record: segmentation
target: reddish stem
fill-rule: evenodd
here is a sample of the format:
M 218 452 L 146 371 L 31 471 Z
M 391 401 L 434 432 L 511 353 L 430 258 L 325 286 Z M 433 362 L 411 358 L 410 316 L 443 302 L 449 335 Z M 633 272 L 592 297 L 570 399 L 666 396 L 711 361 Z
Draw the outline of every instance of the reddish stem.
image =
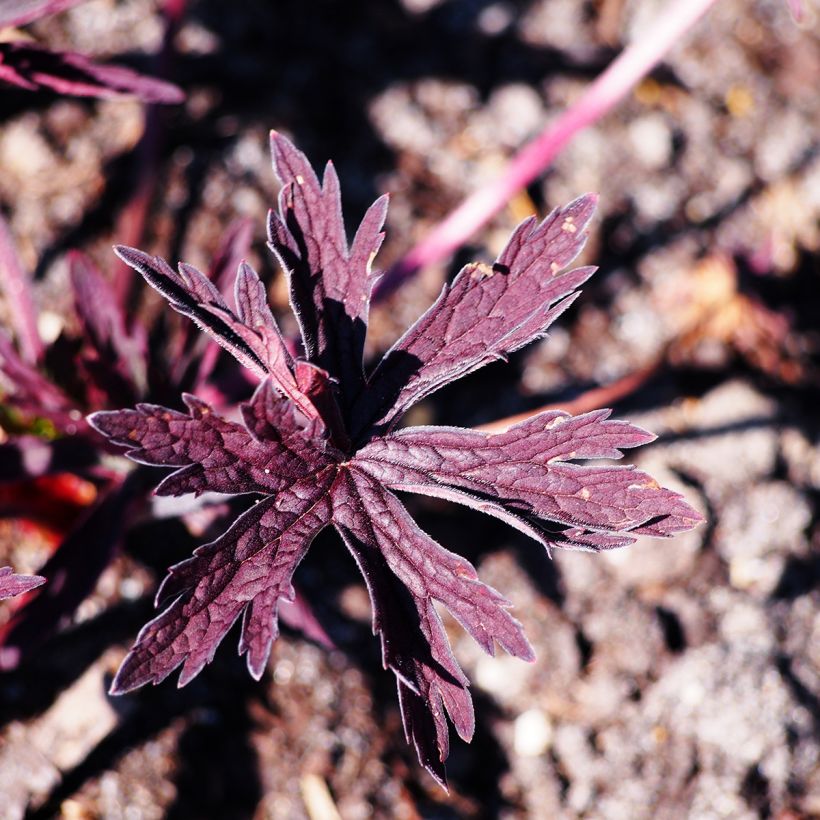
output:
M 423 267 L 448 257 L 509 202 L 512 197 L 542 174 L 559 152 L 579 130 L 596 121 L 609 111 L 645 76 L 656 66 L 667 53 L 708 10 L 717 0 L 675 0 L 635 42 L 631 43 L 587 89 L 580 99 L 515 156 L 501 175 L 469 196 L 424 239 L 386 273 L 376 289 L 375 298 L 384 298 L 404 280 Z
M 631 373 L 608 385 L 588 390 L 568 402 L 546 404 L 536 409 L 481 425 L 475 428 L 480 431 L 494 434 L 504 432 L 512 426 L 543 412 L 555 410 L 561 410 L 572 415 L 577 415 L 611 405 L 635 392 L 657 373 L 664 358 L 660 358 L 648 366 Z

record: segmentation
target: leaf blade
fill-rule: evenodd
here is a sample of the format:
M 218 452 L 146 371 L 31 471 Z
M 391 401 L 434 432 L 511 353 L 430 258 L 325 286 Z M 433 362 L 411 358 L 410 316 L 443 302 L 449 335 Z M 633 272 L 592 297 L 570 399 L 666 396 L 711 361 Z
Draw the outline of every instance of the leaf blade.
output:
M 330 507 L 326 494 L 333 475 L 326 469 L 321 479 L 311 475 L 295 481 L 276 498 L 268 497 L 241 515 L 223 536 L 195 551 L 193 557 L 171 568 L 158 593 L 158 602 L 173 599 L 170 605 L 143 628 L 112 683 L 111 694 L 123 694 L 148 683 L 158 684 L 181 666 L 178 686 L 184 686 L 212 660 L 219 645 L 231 627 L 245 610 L 260 602 L 244 624 L 239 651 L 247 655 L 249 668 L 255 677 L 260 677 L 277 633 L 276 608 L 279 598 L 292 596 L 291 577 L 313 539 L 330 521 Z
M 269 246 L 278 258 L 288 277 L 292 305 L 298 319 L 308 359 L 324 369 L 340 383 L 342 397 L 353 396 L 360 390 L 364 378 L 362 362 L 371 291 L 375 278 L 372 262 L 383 240 L 382 228 L 387 210 L 387 197 L 381 197 L 368 209 L 349 248 L 346 238 L 338 177 L 332 163 L 327 164 L 321 183 L 306 156 L 281 134 L 271 132 L 271 145 L 274 170 L 282 185 L 278 212 L 270 211 L 268 227 Z
M 543 335 L 551 323 L 575 300 L 576 289 L 594 273 L 594 267 L 579 268 L 561 273 L 583 249 L 596 202 L 595 196 L 587 195 L 552 213 L 539 224 L 532 218 L 521 223 L 492 267 L 476 263 L 465 266 L 451 285 L 445 286 L 435 303 L 427 310 L 382 359 L 368 379 L 367 387 L 354 408 L 355 432 L 360 435 L 371 425 L 387 429 L 412 405 L 451 382 L 496 359 L 502 358 Z
M 557 410 L 537 415 L 499 435 L 448 427 L 407 428 L 374 440 L 359 451 L 353 463 L 393 489 L 419 492 L 449 498 L 503 518 L 505 514 L 523 519 L 524 524 L 542 521 L 563 527 L 554 539 L 547 536 L 547 546 L 592 547 L 596 539 L 600 546 L 622 546 L 639 534 L 669 536 L 692 528 L 703 518 L 676 493 L 659 487 L 648 475 L 632 467 L 579 465 L 571 462 L 578 459 L 621 458 L 623 449 L 647 443 L 654 437 L 631 424 L 609 419 L 609 411 L 598 411 L 573 417 Z M 613 539 L 590 538 L 592 532 L 627 537 Z M 521 526 L 517 527 L 543 543 L 538 535 Z

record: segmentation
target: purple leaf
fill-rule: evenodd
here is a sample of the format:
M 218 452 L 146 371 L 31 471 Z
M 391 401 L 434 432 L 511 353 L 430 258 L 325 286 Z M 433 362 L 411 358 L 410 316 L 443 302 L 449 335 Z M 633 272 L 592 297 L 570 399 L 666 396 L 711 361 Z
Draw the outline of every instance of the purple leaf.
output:
M 218 289 L 206 276 L 192 266 L 182 263 L 177 274 L 162 258 L 151 256 L 136 249 L 119 246 L 114 249 L 121 259 L 144 277 L 148 283 L 167 299 L 174 309 L 190 318 L 259 378 L 270 376 L 275 387 L 290 398 L 306 415 L 315 416 L 316 412 L 311 403 L 297 387 L 292 360 L 268 305 L 262 282 L 250 266 L 243 263 L 238 270 L 235 285 L 236 313 L 231 311 Z
M 76 251 L 69 253 L 69 271 L 76 312 L 84 331 L 84 338 L 89 344 L 95 355 L 92 361 L 85 364 L 95 382 L 109 395 L 113 397 L 123 392 L 130 393 L 132 398 L 145 392 L 147 381 L 146 367 L 147 343 L 144 332 L 129 333 L 116 297 L 108 282 L 85 254 Z
M 231 625 L 243 615 L 240 648 L 254 677 L 262 672 L 278 630 L 278 602 L 293 597 L 292 574 L 316 534 L 331 522 L 353 555 L 366 580 L 373 607 L 373 630 L 380 636 L 384 666 L 395 674 L 406 735 L 422 763 L 443 786 L 449 745 L 448 716 L 461 738 L 470 739 L 475 724 L 467 680 L 455 659 L 434 602 L 444 606 L 487 653 L 497 644 L 516 657 L 531 660 L 534 654 L 505 598 L 481 582 L 469 561 L 443 548 L 418 527 L 391 489 L 445 497 L 500 518 L 545 545 L 600 550 L 630 544 L 638 534 L 669 535 L 694 527 L 702 518 L 683 500 L 635 468 L 575 462 L 622 457 L 622 450 L 650 442 L 653 436 L 602 411 L 573 417 L 561 412 L 542 413 L 498 435 L 442 426 L 389 431 L 406 409 L 442 386 L 536 339 L 573 300 L 593 268 L 562 272 L 582 248 L 595 200 L 587 195 L 538 223 L 529 219 L 519 227 L 493 267 L 469 264 L 365 380 L 360 367 L 375 251 L 380 243 L 385 203 L 382 199 L 369 210 L 350 249 L 346 243 L 336 172 L 329 165 L 321 185 L 305 157 L 283 138 L 273 135 L 274 165 L 283 184 L 279 213 L 270 215 L 270 244 L 285 266 L 305 345 L 306 359 L 294 358 L 285 349 L 258 278 L 248 266 L 240 264 L 234 313 L 211 281 L 186 264 L 176 273 L 162 260 L 129 248 L 117 251 L 182 313 L 189 316 L 263 381 L 237 422 L 218 416 L 202 401 L 186 394 L 187 414 L 152 405 L 91 416 L 91 423 L 138 462 L 176 468 L 156 490 L 168 494 L 192 492 L 258 493 L 263 497 L 222 536 L 170 570 L 156 601 L 167 608 L 141 632 L 112 689 L 119 693 L 164 678 L 181 665 L 180 684 L 186 683 L 208 663 Z
M 388 427 L 412 405 L 435 391 L 494 360 L 499 359 L 544 335 L 549 325 L 569 307 L 577 296 L 576 289 L 594 273 L 595 268 L 588 267 L 562 272 L 580 252 L 587 239 L 587 227 L 595 208 L 596 196 L 587 195 L 552 213 L 540 224 L 532 217 L 518 226 L 505 248 L 492 266 L 476 263 L 465 266 L 453 282 L 445 287 L 437 300 L 391 349 L 368 379 L 367 391 L 355 409 L 356 432 L 362 432 L 371 423 Z
M 4 599 L 16 596 L 29 591 L 45 583 L 45 578 L 38 576 L 15 575 L 11 567 L 2 567 L 0 570 L 0 599 Z
M 288 275 L 292 304 L 300 324 L 308 359 L 318 364 L 341 383 L 343 397 L 353 398 L 363 380 L 362 359 L 371 291 L 376 275 L 372 269 L 372 262 L 383 240 L 382 229 L 388 205 L 387 196 L 380 197 L 366 213 L 351 246 L 347 242 L 342 212 L 338 177 L 332 163 L 328 163 L 321 184 L 304 154 L 282 135 L 272 131 L 271 142 L 274 169 L 282 185 L 279 200 L 279 212 L 271 211 L 269 215 L 269 243 Z
M 19 88 L 31 91 L 46 89 L 60 94 L 85 97 L 110 98 L 136 97 L 147 103 L 181 103 L 186 95 L 175 85 L 143 75 L 125 66 L 96 64 L 83 54 L 69 52 L 53 52 L 41 46 L 25 41 L 0 42 L 0 81 Z
M 610 411 L 598 411 L 574 417 L 554 410 L 536 416 L 497 435 L 446 427 L 408 428 L 372 441 L 358 452 L 353 463 L 391 488 L 449 498 L 503 518 L 504 511 L 525 520 L 540 519 L 567 527 L 553 540 L 527 532 L 550 546 L 588 548 L 619 546 L 635 541 L 631 536 L 590 540 L 590 530 L 616 534 L 646 534 L 667 536 L 693 528 L 701 519 L 678 494 L 661 488 L 646 474 L 631 467 L 577 465 L 568 462 L 579 459 L 621 458 L 621 450 L 647 443 L 655 437 L 626 422 L 609 420 Z
M 460 737 L 469 742 L 474 732 L 474 713 L 467 679 L 454 657 L 442 624 L 434 608 L 412 598 L 396 576 L 391 572 L 379 550 L 355 537 L 351 531 L 339 527 L 339 532 L 353 555 L 365 579 L 372 603 L 374 634 L 378 634 L 381 641 L 383 665 L 395 674 L 406 738 L 414 747 L 420 762 L 445 789 L 446 777 L 444 764 L 449 752 L 449 733 L 446 714 L 450 717 Z
M 473 566 L 465 559 L 444 549 L 419 528 L 398 499 L 374 478 L 355 468 L 341 473 L 332 491 L 334 506 L 334 525 L 380 551 L 390 569 L 408 590 L 413 598 L 427 605 L 433 600 L 439 600 L 446 607 L 487 653 L 494 655 L 494 641 L 498 642 L 509 654 L 531 661 L 535 656 L 518 623 L 506 610 L 511 604 L 493 589 L 481 583 Z
M 248 668 L 254 677 L 261 677 L 273 642 L 278 633 L 276 612 L 279 598 L 293 598 L 291 579 L 294 571 L 313 539 L 330 521 L 330 504 L 327 493 L 334 474 L 332 468 L 326 468 L 315 475 L 305 476 L 282 489 L 276 497 L 268 497 L 243 514 L 222 537 L 196 551 L 193 557 L 171 568 L 157 595 L 157 605 L 173 600 L 172 604 L 141 631 L 136 643 L 122 665 L 111 687 L 112 694 L 121 694 L 149 682 L 159 683 L 181 665 L 180 687 L 191 680 L 213 657 L 217 647 L 231 627 L 245 611 L 239 651 L 247 655 Z
M 15 26 L 20 26 L 49 15 L 55 14 L 80 3 L 85 0 L 0 0 L 0 27 Z
M 318 422 L 302 422 L 293 404 L 275 396 L 267 379 L 257 390 L 251 402 L 243 407 L 245 425 L 229 421 L 215 413 L 209 405 L 185 393 L 183 398 L 189 410 L 188 414 L 155 405 L 141 404 L 134 410 L 99 412 L 88 417 L 92 426 L 115 443 L 131 447 L 126 454 L 135 461 L 154 466 L 171 466 L 180 468 L 165 478 L 156 491 L 158 495 L 177 495 L 210 491 L 234 494 L 261 492 L 270 494 L 279 492 L 296 477 L 321 469 L 331 460 L 317 445 L 322 439 L 316 430 Z
M 433 602 L 437 600 L 445 606 L 487 653 L 494 654 L 494 640 L 512 655 L 531 661 L 535 657 L 519 623 L 506 611 L 510 604 L 498 592 L 480 582 L 471 563 L 446 550 L 419 529 L 397 498 L 372 478 L 354 469 L 341 473 L 332 490 L 334 510 L 333 522 L 356 559 L 368 583 L 374 614 L 374 631 L 381 634 L 384 664 L 397 675 L 408 740 L 413 740 L 423 764 L 443 783 L 443 761 L 447 758 L 448 743 L 442 705 L 446 708 L 460 737 L 468 741 L 472 735 L 474 721 L 465 678 L 453 656 Z M 419 624 L 424 640 L 415 635 L 413 623 Z M 419 708 L 423 704 L 430 713 L 427 718 Z M 402 602 L 409 592 L 410 601 Z M 436 731 L 430 731 L 430 720 Z
M 227 296 L 230 283 L 240 265 L 248 255 L 252 238 L 252 221 L 248 218 L 239 218 L 230 225 L 222 238 L 209 272 L 208 277 L 223 296 Z M 219 348 L 212 344 L 201 354 L 194 384 L 199 385 L 205 383 L 212 372 L 217 360 Z M 193 340 L 195 325 L 188 325 L 182 335 L 182 349 L 189 349 Z M 179 372 L 183 373 L 187 364 L 186 357 L 182 355 L 179 365 Z

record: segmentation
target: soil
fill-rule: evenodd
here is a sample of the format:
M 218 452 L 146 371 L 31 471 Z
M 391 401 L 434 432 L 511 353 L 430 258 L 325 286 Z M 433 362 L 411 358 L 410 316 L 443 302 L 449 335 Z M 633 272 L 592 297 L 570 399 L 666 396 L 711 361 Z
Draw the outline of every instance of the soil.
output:
M 403 737 L 392 675 L 382 670 L 364 588 L 348 555 L 334 538 L 319 539 L 296 577 L 335 649 L 285 629 L 261 683 L 249 679 L 231 633 L 211 666 L 182 691 L 171 682 L 116 699 L 105 694 L 113 672 L 151 610 L 151 597 L 164 569 L 191 546 L 158 542 L 148 518 L 135 522 L 126 547 L 68 626 L 18 670 L 0 676 L 0 817 L 5 818 L 506 818 L 780 818 L 820 818 L 820 325 L 820 42 L 815 5 L 798 26 L 778 0 L 723 0 L 615 112 L 576 136 L 541 181 L 517 197 L 451 264 L 425 270 L 375 309 L 367 349 L 375 357 L 423 310 L 463 261 L 494 258 L 517 221 L 592 190 L 600 192 L 600 211 L 583 262 L 601 265 L 582 297 L 545 340 L 446 389 L 414 411 L 413 421 L 477 425 L 542 406 L 582 400 L 588 390 L 640 372 L 639 386 L 610 394 L 616 413 L 659 434 L 634 460 L 665 485 L 682 491 L 708 523 L 672 540 L 647 539 L 612 554 L 561 553 L 551 558 L 521 535 L 452 505 L 407 499 L 425 530 L 475 563 L 482 578 L 510 598 L 539 657 L 531 666 L 503 655 L 488 658 L 451 620 L 447 622 L 457 656 L 472 681 L 478 729 L 470 746 L 453 737 L 447 794 L 421 769 Z M 356 3 L 191 1 L 167 75 L 189 93 L 186 104 L 161 112 L 162 139 L 142 247 L 205 267 L 226 227 L 239 215 L 257 225 L 251 261 L 266 275 L 282 326 L 293 332 L 280 275 L 264 244 L 265 213 L 277 194 L 267 152 L 268 129 L 283 130 L 319 165 L 332 156 L 339 172 L 351 226 L 382 191 L 392 192 L 387 239 L 379 260 L 386 268 L 559 113 L 666 4 L 652 0 L 384 0 Z M 140 166 L 134 150 L 143 131 L 144 107 L 136 101 L 87 101 L 14 91 L 0 99 L 0 200 L 26 264 L 35 272 L 43 329 L 54 334 L 70 311 L 64 251 L 83 247 L 108 271 Z M 26 28 L 39 41 L 150 70 L 163 33 L 157 4 L 148 0 L 93 0 Z M 33 531 L 7 521 L 0 534 L 0 564 L 35 572 L 47 549 Z M 142 290 L 148 311 L 159 304 Z

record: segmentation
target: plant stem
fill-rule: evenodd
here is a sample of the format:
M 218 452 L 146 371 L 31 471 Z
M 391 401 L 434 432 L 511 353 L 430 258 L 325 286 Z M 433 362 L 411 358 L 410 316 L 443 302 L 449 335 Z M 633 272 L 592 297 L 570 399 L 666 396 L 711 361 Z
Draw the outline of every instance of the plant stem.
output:
M 451 254 L 503 207 L 519 191 L 536 179 L 551 163 L 557 154 L 578 131 L 599 119 L 609 111 L 645 76 L 656 66 L 667 53 L 708 10 L 717 0 L 674 0 L 636 42 L 631 43 L 587 89 L 580 99 L 515 156 L 501 175 L 469 196 L 424 239 L 387 272 L 377 287 L 374 297 L 383 299 L 404 280 L 425 266 L 441 260 Z

